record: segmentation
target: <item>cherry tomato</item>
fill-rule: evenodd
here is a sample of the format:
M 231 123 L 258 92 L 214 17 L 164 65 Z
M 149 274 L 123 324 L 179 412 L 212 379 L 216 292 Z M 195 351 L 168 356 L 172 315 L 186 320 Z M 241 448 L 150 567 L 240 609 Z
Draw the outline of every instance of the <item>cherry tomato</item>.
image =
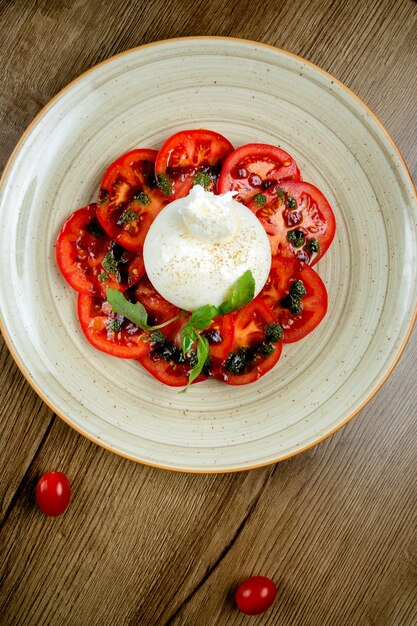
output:
M 157 187 L 154 172 L 154 164 L 157 152 L 149 149 L 137 149 L 124 154 L 109 166 L 103 178 L 100 188 L 97 206 L 97 217 L 104 230 L 118 243 L 128 250 L 142 252 L 145 237 L 154 218 L 168 202 L 169 198 Z
M 237 605 L 240 611 L 248 615 L 257 615 L 263 613 L 272 605 L 275 600 L 277 591 L 275 583 L 269 578 L 261 576 L 254 576 L 243 581 L 236 590 L 235 596 Z
M 278 361 L 282 351 L 282 342 L 278 340 L 271 341 L 268 336 L 267 327 L 272 324 L 277 324 L 277 319 L 268 306 L 259 296 L 235 313 L 233 345 L 230 352 L 219 372 L 215 372 L 216 377 L 231 385 L 243 385 L 257 380 L 269 371 Z
M 314 185 L 304 182 L 297 182 L 289 181 L 270 188 L 262 194 L 254 197 L 247 205 L 258 217 L 265 229 L 270 241 L 272 254 L 281 256 L 296 257 L 308 264 L 313 265 L 323 256 L 329 247 L 335 235 L 335 218 L 330 205 L 325 197 Z
M 71 496 L 71 488 L 70 483 L 66 475 L 60 472 L 48 472 L 41 477 L 37 484 L 36 491 L 36 498 L 38 506 L 43 513 L 48 516 L 58 516 L 65 512 L 69 504 Z
M 155 172 L 157 176 L 163 176 L 162 181 L 167 185 L 166 192 L 171 191 L 170 200 L 187 195 L 194 184 L 200 184 L 208 191 L 216 192 L 217 180 L 224 160 L 233 150 L 232 144 L 224 137 L 218 133 L 202 129 L 181 131 L 171 136 L 163 145 L 158 153 L 155 164 Z
M 323 282 L 314 269 L 294 258 L 274 257 L 272 263 L 270 273 L 266 283 L 259 295 L 269 306 L 284 330 L 283 343 L 290 343 L 300 340 L 314 330 L 324 317 L 326 313 L 328 300 L 326 288 Z
M 275 146 L 264 144 L 247 144 L 238 148 L 228 156 L 224 162 L 219 178 L 218 189 L 219 194 L 229 191 L 237 191 L 236 198 L 246 204 L 254 196 L 259 193 L 263 193 L 270 186 L 285 180 L 301 180 L 300 172 L 295 161 L 287 152 Z
M 142 254 L 127 251 L 113 241 L 102 228 L 96 217 L 96 204 L 91 204 L 74 212 L 65 223 L 58 236 L 56 246 L 56 256 L 58 265 L 62 274 L 69 284 L 78 292 L 90 295 L 105 295 L 106 288 L 112 288 L 123 291 L 138 281 L 145 272 Z

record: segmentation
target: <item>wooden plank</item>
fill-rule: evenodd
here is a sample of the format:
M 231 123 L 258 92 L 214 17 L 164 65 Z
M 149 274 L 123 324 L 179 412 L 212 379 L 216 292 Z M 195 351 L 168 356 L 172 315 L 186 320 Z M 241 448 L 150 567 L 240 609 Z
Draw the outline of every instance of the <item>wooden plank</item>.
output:
M 274 471 L 274 467 L 237 475 L 190 476 L 147 468 L 118 457 L 97 447 L 73 432 L 60 420 L 56 420 L 48 438 L 31 467 L 22 492 L 3 528 L 4 559 L 0 577 L 3 581 L 1 609 L 2 623 L 58 624 L 65 622 L 75 624 L 159 623 L 172 602 L 184 598 L 215 563 L 227 547 L 235 541 L 243 521 L 250 515 Z M 47 519 L 35 508 L 34 487 L 40 474 L 49 467 L 65 469 L 73 485 L 73 503 L 62 518 Z
M 22 479 L 25 475 L 32 460 L 48 432 L 53 419 L 53 413 L 41 400 L 24 379 L 10 355 L 1 337 L 0 340 L 0 385 L 2 401 L 0 405 L 0 455 L 2 467 L 0 475 L 0 523 L 7 516 Z

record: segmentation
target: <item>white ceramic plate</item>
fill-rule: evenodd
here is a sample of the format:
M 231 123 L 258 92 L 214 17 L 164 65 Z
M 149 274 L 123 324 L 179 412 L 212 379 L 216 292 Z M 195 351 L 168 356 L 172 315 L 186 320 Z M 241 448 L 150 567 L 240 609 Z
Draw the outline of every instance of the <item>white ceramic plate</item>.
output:
M 300 452 L 335 431 L 359 410 L 384 381 L 400 355 L 411 328 L 416 297 L 416 195 L 402 159 L 384 129 L 362 102 L 332 77 L 300 58 L 264 45 L 234 39 L 204 38 L 165 41 L 132 50 L 98 65 L 67 87 L 41 112 L 24 135 L 5 170 L 1 193 L 0 246 L 3 258 L 0 268 L 2 289 L 1 314 L 7 343 L 24 374 L 44 400 L 73 427 L 94 441 L 124 456 L 157 466 L 188 471 L 231 471 L 267 464 Z M 201 126 L 221 132 L 237 146 L 250 141 L 278 144 L 295 156 L 305 179 L 317 185 L 329 199 L 337 217 L 337 236 L 328 254 L 315 266 L 329 290 L 329 312 L 322 324 L 305 340 L 284 347 L 282 358 L 274 370 L 255 384 L 236 389 L 215 381 L 194 386 L 184 395 L 157 382 L 135 362 L 119 360 L 94 350 L 82 336 L 76 317 L 76 295 L 63 281 L 55 264 L 54 243 L 60 226 L 73 210 L 92 201 L 106 166 L 120 154 L 135 147 L 158 148 L 173 131 Z

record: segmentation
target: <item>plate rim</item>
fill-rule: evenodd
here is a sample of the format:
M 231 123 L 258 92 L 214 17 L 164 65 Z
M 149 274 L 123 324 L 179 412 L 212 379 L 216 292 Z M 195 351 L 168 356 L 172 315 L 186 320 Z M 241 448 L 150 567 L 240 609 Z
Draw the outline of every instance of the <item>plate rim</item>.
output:
M 0 180 L 0 193 L 5 185 L 8 174 L 23 144 L 33 129 L 60 97 L 88 75 L 97 69 L 124 56 L 143 49 L 176 42 L 206 41 L 204 40 L 242 43 L 249 46 L 259 47 L 288 56 L 312 68 L 331 80 L 340 87 L 364 109 L 377 124 L 394 150 L 410 183 L 411 189 L 414 195 L 414 201 L 417 206 L 417 191 L 407 165 L 398 147 L 390 134 L 376 115 L 364 101 L 353 91 L 333 75 L 314 63 L 296 54 L 273 45 L 244 38 L 219 36 L 192 36 L 190 37 L 180 37 L 158 40 L 127 49 L 94 65 L 82 73 L 57 92 L 41 109 L 29 124 L 19 139 L 7 161 Z M 268 461 L 248 466 L 223 469 L 219 468 L 190 469 L 150 462 L 117 450 L 81 430 L 71 420 L 55 407 L 52 401 L 47 398 L 42 390 L 31 377 L 22 361 L 14 349 L 12 338 L 8 334 L 7 329 L 0 315 L 0 329 L 7 347 L 21 373 L 32 388 L 41 399 L 54 413 L 79 434 L 99 446 L 121 457 L 149 467 L 188 474 L 223 474 L 247 471 L 275 464 L 295 456 L 317 445 L 335 433 L 353 419 L 369 403 L 382 387 L 397 365 L 405 349 L 417 320 L 417 301 L 413 311 L 410 324 L 403 341 L 383 378 L 358 407 L 345 419 L 335 427 L 316 440 L 290 453 Z

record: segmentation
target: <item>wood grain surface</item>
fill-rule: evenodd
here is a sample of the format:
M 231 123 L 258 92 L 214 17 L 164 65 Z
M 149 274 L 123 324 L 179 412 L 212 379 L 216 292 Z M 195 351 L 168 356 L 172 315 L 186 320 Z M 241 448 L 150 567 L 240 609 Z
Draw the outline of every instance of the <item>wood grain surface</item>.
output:
M 87 441 L 54 416 L 25 381 L 3 344 L 0 355 L 0 428 L 1 578 L 0 625 L 22 624 L 72 626 L 200 625 L 373 626 L 417 626 L 417 395 L 416 374 L 417 336 L 415 330 L 401 359 L 385 386 L 358 416 L 334 436 L 309 451 L 280 464 L 240 474 L 224 475 L 185 475 L 153 469 L 119 458 Z M 223 35 L 259 40 L 289 50 L 323 67 L 354 90 L 377 114 L 400 148 L 412 174 L 417 180 L 417 4 L 411 0 L 280 0 L 257 3 L 244 0 L 154 0 L 139 2 L 87 0 L 4 0 L 0 2 L 2 88 L 0 98 L 0 164 L 3 168 L 19 137 L 41 107 L 63 86 L 99 61 L 128 48 L 164 38 L 194 35 Z M 73 502 L 64 516 L 56 519 L 42 517 L 34 502 L 34 487 L 40 475 L 51 468 L 65 471 L 73 484 Z M 233 590 L 239 581 L 252 574 L 270 575 L 278 584 L 278 598 L 271 610 L 256 619 L 239 614 L 233 602 Z M 7 297 L 7 285 L 1 285 L 2 297 Z

